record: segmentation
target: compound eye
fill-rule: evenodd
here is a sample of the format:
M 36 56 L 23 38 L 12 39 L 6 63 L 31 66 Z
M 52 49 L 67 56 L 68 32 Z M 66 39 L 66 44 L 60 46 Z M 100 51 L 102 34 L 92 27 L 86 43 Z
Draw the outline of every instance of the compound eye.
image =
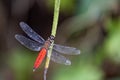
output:
M 54 40 L 54 36 L 52 34 L 50 37 L 51 40 Z

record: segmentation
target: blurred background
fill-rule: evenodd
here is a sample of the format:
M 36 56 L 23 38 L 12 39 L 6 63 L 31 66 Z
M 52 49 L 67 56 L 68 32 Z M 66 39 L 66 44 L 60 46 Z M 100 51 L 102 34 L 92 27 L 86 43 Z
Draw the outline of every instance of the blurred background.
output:
M 71 46 L 75 47 L 81 50 L 81 54 L 76 56 L 70 56 L 64 55 L 72 61 L 72 65 L 71 66 L 67 66 L 51 62 L 50 65 L 47 76 L 47 80 L 120 80 L 120 1 L 118 0 L 61 0 L 61 6 L 60 11 L 59 22 L 57 31 L 57 35 L 55 39 L 55 43 Z M 33 73 L 32 71 L 34 62 L 38 52 L 35 52 L 28 49 L 23 46 L 16 40 L 15 41 L 14 35 L 18 33 L 26 36 L 26 35 L 21 29 L 19 26 L 19 22 L 22 21 L 26 22 L 28 24 L 38 33 L 45 39 L 49 36 L 50 36 L 53 17 L 54 1 L 55 0 L 0 0 L 0 80 L 43 80 L 43 76 L 44 66 L 45 60 L 37 71 Z

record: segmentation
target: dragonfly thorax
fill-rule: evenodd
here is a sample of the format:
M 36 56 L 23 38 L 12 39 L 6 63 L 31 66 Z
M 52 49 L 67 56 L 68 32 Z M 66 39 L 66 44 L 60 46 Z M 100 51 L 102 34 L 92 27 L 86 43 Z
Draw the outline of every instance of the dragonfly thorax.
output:
M 46 40 L 43 46 L 44 48 L 48 49 L 49 48 L 51 44 L 50 41 Z
M 50 35 L 52 36 L 48 37 L 48 38 L 45 42 L 43 46 L 44 48 L 48 49 L 54 40 L 54 36 Z

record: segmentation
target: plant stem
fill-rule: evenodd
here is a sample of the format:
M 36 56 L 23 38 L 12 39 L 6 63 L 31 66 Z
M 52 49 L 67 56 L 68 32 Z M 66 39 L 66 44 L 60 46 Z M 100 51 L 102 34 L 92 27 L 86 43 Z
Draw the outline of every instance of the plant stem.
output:
M 60 0 L 55 0 L 55 4 L 54 7 L 55 5 L 54 11 L 53 22 L 52 26 L 52 30 L 51 35 L 53 35 L 55 37 L 56 36 L 56 32 L 58 23 L 59 12 L 60 4 Z
M 61 0 L 55 0 L 54 11 L 53 21 L 52 28 L 51 35 L 55 37 L 56 35 L 57 28 L 59 15 L 60 1 Z M 50 59 L 52 52 L 54 42 L 53 42 L 50 47 L 48 51 L 48 52 L 45 65 L 44 76 L 44 80 L 46 80 L 46 76 L 49 65 L 50 61 Z

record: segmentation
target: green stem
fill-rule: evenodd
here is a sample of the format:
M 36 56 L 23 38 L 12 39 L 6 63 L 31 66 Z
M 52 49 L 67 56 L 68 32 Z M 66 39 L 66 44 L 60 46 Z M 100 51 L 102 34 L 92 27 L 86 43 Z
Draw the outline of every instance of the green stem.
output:
M 55 0 L 54 11 L 53 21 L 51 35 L 53 35 L 55 38 L 57 29 L 59 14 L 60 2 L 60 1 L 61 0 Z M 48 52 L 45 65 L 44 76 L 44 80 L 46 80 L 46 76 L 49 65 L 50 61 L 50 59 L 52 52 L 54 42 L 53 42 L 50 47 L 48 51 Z
M 51 36 L 52 34 L 55 38 L 56 35 L 56 33 L 58 22 L 59 12 L 60 4 L 60 0 L 55 0 L 55 4 L 54 7 L 55 5 L 54 11 L 53 22 Z

